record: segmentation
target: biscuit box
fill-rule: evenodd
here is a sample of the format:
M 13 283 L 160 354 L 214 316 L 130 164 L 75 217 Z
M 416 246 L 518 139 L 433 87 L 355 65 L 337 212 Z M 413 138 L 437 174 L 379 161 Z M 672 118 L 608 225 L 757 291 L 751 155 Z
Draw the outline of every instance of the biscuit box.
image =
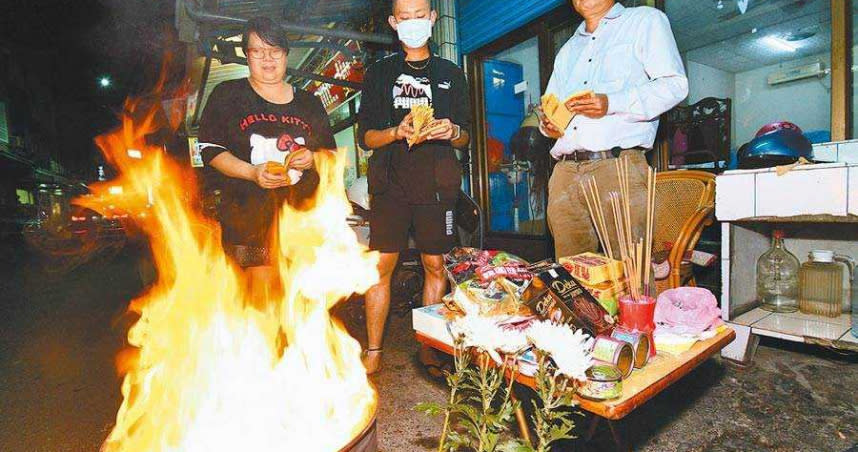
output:
M 587 331 L 592 335 L 610 334 L 614 327 L 613 318 L 583 286 L 562 266 L 550 266 L 544 265 L 536 274 L 522 296 L 522 301 L 526 303 L 531 310 L 542 318 L 546 318 L 559 323 L 570 324 Z
M 625 294 L 626 292 L 626 282 L 624 279 L 619 281 L 614 280 L 606 281 L 602 283 L 594 285 L 591 285 L 581 282 L 581 285 L 591 293 L 597 300 L 610 299 L 616 299 Z
M 558 258 L 558 262 L 566 268 L 572 276 L 583 283 L 590 285 L 596 285 L 608 281 L 621 279 L 623 275 L 623 267 L 621 262 L 616 260 L 611 259 L 599 254 L 591 253 L 583 253 L 575 256 Z

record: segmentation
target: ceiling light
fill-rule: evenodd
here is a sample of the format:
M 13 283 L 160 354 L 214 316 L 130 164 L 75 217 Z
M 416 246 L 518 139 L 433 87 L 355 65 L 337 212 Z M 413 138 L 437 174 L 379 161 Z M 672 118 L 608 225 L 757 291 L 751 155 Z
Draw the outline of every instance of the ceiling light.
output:
M 773 49 L 791 52 L 794 52 L 798 49 L 795 45 L 782 39 L 778 37 L 772 36 L 767 36 L 762 38 L 762 42 Z

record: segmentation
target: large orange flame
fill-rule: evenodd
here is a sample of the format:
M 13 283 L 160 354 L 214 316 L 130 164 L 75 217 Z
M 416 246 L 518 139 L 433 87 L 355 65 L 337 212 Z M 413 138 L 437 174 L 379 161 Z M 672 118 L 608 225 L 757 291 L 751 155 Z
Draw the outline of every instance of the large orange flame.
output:
M 155 105 L 148 111 L 126 114 L 120 129 L 96 139 L 99 146 L 120 174 L 119 179 L 92 187 L 96 195 L 78 201 L 99 211 L 108 202 L 136 217 L 150 239 L 159 280 L 129 307 L 140 316 L 127 335 L 131 350 L 120 358 L 123 400 L 114 427 L 103 445 L 102 451 L 337 451 L 363 430 L 373 416 L 377 399 L 359 359 L 360 347 L 329 314 L 329 308 L 352 293 L 365 291 L 377 281 L 377 255 L 360 245 L 345 219 L 350 209 L 343 185 L 344 153 L 324 151 L 316 153 L 316 166 L 321 178 L 318 191 L 310 203 L 299 209 L 283 206 L 277 240 L 282 251 L 276 262 L 283 290 L 271 291 L 266 300 L 252 300 L 235 268 L 227 260 L 220 245 L 218 226 L 198 213 L 182 170 L 165 156 L 162 149 L 146 145 L 144 137 L 156 128 Z M 125 111 L 134 112 L 144 106 L 128 101 Z M 269 306 L 263 311 L 248 306 Z

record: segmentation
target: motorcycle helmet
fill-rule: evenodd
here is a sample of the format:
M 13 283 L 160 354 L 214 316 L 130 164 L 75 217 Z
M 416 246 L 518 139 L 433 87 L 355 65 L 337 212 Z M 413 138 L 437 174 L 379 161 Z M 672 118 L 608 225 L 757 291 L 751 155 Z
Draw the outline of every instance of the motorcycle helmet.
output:
M 803 131 L 796 124 L 786 121 L 777 121 L 768 124 L 759 129 L 755 136 L 755 137 L 759 137 L 766 134 L 780 130 L 791 130 L 796 131 L 800 134 L 803 134 Z
M 738 166 L 742 169 L 749 169 L 764 168 L 794 163 L 801 157 L 813 161 L 813 149 L 811 143 L 800 131 L 790 128 L 781 128 L 756 137 L 748 143 L 740 148 L 738 155 Z

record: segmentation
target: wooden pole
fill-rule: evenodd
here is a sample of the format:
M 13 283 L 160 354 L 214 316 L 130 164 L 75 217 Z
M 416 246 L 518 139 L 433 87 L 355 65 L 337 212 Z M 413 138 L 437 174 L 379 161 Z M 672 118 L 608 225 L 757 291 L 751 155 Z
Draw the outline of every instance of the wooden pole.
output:
M 831 141 L 842 141 L 852 137 L 852 42 L 851 24 L 853 15 L 851 6 L 852 0 L 831 0 L 831 83 Z

